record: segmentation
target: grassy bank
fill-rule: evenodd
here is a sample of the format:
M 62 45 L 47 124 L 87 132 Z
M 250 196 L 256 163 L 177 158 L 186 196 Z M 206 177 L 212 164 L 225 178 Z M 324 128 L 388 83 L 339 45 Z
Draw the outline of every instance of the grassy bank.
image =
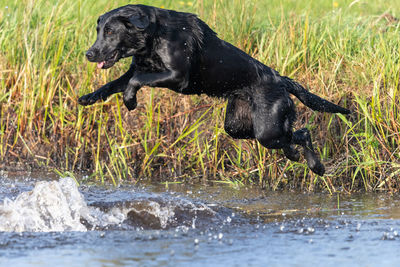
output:
M 18 168 L 26 169 L 51 168 L 60 172 L 84 173 L 91 179 L 117 183 L 121 179 L 135 182 L 141 179 L 157 182 L 183 182 L 214 181 L 230 183 L 234 185 L 255 184 L 273 189 L 286 188 L 329 191 L 382 190 L 393 192 L 399 190 L 400 156 L 398 146 L 400 142 L 399 83 L 400 59 L 400 5 L 392 1 L 314 1 L 269 0 L 247 1 L 243 0 L 145 1 L 141 3 L 196 13 L 214 29 L 220 36 L 283 74 L 294 78 L 322 97 L 349 108 L 354 112 L 348 117 L 314 112 L 298 103 L 298 119 L 295 128 L 308 127 L 312 132 L 313 140 L 327 168 L 327 174 L 322 178 L 311 173 L 302 159 L 299 164 L 286 160 L 280 151 L 268 151 L 254 141 L 238 141 L 232 139 L 223 131 L 224 101 L 203 96 L 182 96 L 165 89 L 143 88 L 138 95 L 138 109 L 128 113 L 118 94 L 105 102 L 86 107 L 77 105 L 78 96 L 93 91 L 103 84 L 119 76 L 128 66 L 130 60 L 123 60 L 110 70 L 101 71 L 84 59 L 84 52 L 95 40 L 95 24 L 98 16 L 111 9 L 135 1 L 47 0 L 0 0 L 0 155 L 1 169 Z

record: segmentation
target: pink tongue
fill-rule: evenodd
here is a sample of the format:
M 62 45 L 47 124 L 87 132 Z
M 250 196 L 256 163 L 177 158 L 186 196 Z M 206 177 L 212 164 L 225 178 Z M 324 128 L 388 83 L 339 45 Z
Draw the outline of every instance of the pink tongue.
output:
M 104 65 L 105 63 L 105 61 L 101 61 L 103 62 L 99 62 L 97 65 L 97 68 L 101 69 Z

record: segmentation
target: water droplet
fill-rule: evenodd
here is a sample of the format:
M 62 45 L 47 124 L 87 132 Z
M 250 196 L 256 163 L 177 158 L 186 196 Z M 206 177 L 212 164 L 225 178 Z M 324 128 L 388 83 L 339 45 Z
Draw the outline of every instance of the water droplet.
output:
M 308 227 L 307 230 L 308 233 L 314 233 L 315 231 L 316 230 L 312 227 Z
M 218 234 L 218 239 L 221 240 L 223 238 L 223 234 L 221 233 Z

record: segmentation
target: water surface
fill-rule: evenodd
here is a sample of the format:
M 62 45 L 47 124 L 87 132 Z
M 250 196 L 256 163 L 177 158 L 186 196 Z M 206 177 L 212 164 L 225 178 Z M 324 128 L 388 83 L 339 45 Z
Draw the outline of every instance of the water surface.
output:
M 331 196 L 324 194 L 308 194 L 289 192 L 267 192 L 250 188 L 235 189 L 227 186 L 191 186 L 175 185 L 171 187 L 122 185 L 118 187 L 92 186 L 77 187 L 73 179 L 50 180 L 45 177 L 27 178 L 14 178 L 0 177 L 0 266 L 188 266 L 319 266 L 399 266 L 400 199 L 382 194 L 368 194 Z

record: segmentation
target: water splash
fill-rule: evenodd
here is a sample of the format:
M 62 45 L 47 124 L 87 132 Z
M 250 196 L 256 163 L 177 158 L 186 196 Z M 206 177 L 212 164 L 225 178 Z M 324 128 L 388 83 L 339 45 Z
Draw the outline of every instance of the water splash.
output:
M 88 207 L 74 180 L 70 178 L 65 178 L 58 181 L 53 181 L 49 182 L 45 181 L 37 182 L 33 190 L 21 193 L 15 200 L 11 200 L 7 197 L 0 206 L 0 231 L 13 232 L 19 232 L 28 231 L 32 232 L 71 231 L 87 231 L 86 227 L 81 222 L 81 217 L 86 217 L 91 220 L 91 211 Z
M 194 228 L 199 215 L 205 218 L 211 218 L 216 213 L 203 203 L 196 204 L 188 200 L 177 198 L 171 199 L 151 196 L 146 198 L 141 197 L 120 203 L 99 202 L 89 206 L 74 180 L 70 178 L 64 178 L 59 181 L 45 181 L 37 182 L 31 191 L 20 193 L 14 201 L 6 197 L 0 205 L 0 232 L 44 232 L 67 231 L 85 231 L 113 227 L 130 226 L 157 229 L 163 229 L 183 225 L 190 225 Z

